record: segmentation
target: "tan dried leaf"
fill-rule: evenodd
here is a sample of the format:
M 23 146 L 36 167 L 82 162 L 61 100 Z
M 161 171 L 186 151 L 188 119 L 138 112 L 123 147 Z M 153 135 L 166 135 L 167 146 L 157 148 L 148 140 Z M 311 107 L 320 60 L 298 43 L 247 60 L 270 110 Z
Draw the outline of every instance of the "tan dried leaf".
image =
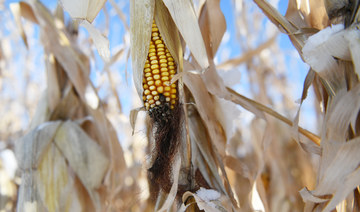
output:
M 79 0 L 75 1 L 69 0 L 60 0 L 61 3 L 65 11 L 67 11 L 73 19 L 83 19 L 88 21 L 88 22 L 92 23 L 95 18 L 102 8 L 106 1 L 107 0 Z
M 143 74 L 143 70 L 149 48 L 151 36 L 151 31 L 154 14 L 155 0 L 130 0 L 130 30 L 131 52 L 133 72 L 134 84 L 140 98 L 142 97 L 143 89 L 142 84 Z
M 185 192 L 182 198 L 183 202 L 184 202 L 189 198 L 193 197 L 195 198 L 195 202 L 191 204 L 195 204 L 196 203 L 200 210 L 202 210 L 210 212 L 223 212 L 232 211 L 232 205 L 230 200 L 225 196 L 220 194 L 218 191 L 211 189 L 200 188 L 196 193 L 189 192 Z M 189 203 L 186 207 L 190 206 L 190 205 Z
M 155 20 L 158 27 L 161 35 L 164 40 L 166 46 L 169 50 L 174 59 L 177 63 L 179 66 L 179 72 L 183 71 L 182 70 L 183 64 L 183 56 L 182 58 L 183 52 L 180 40 L 179 32 L 170 14 L 163 1 L 155 1 Z
M 27 48 L 28 46 L 27 38 L 24 31 L 23 25 L 21 21 L 21 17 L 23 17 L 35 23 L 38 23 L 36 18 L 34 14 L 34 12 L 30 6 L 30 5 L 25 2 L 20 2 L 18 3 L 11 3 L 9 6 L 12 13 L 15 19 L 15 21 L 17 25 L 20 32 L 20 34 Z
M 221 42 L 223 36 L 226 30 L 226 23 L 225 18 L 221 10 L 220 5 L 220 0 L 207 0 L 202 6 L 199 18 L 199 23 L 204 40 L 205 44 L 207 48 L 207 53 L 210 59 L 213 59 Z
M 194 9 L 190 0 L 179 0 L 175 1 L 169 0 L 162 0 L 168 9 L 177 27 L 189 48 L 193 55 L 195 59 L 203 70 L 209 67 L 209 62 L 207 57 L 205 45 L 202 36 L 196 15 Z

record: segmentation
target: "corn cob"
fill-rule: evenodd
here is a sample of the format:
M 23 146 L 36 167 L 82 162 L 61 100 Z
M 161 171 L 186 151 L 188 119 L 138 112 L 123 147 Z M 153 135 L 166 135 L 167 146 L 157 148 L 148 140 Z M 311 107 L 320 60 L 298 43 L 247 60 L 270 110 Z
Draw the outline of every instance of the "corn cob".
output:
M 176 65 L 174 60 L 164 43 L 159 31 L 154 21 L 152 25 L 152 31 L 149 52 L 145 63 L 143 77 L 143 99 L 146 110 L 150 111 L 158 106 L 164 106 L 164 104 L 170 106 L 170 109 L 174 109 L 175 105 L 176 105 L 178 100 L 177 89 L 177 83 L 170 84 L 171 79 L 173 78 L 176 73 Z

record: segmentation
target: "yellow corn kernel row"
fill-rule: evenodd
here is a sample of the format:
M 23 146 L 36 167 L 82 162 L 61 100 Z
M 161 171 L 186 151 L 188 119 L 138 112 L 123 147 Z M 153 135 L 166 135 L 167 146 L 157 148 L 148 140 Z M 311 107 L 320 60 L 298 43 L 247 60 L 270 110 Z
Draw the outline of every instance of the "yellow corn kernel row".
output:
M 144 104 L 147 110 L 156 106 L 163 104 L 160 98 L 161 93 L 165 97 L 165 101 L 169 104 L 171 109 L 173 109 L 178 99 L 177 94 L 177 83 L 170 84 L 171 79 L 173 78 L 176 73 L 176 65 L 174 60 L 164 43 L 162 39 L 159 31 L 154 21 L 152 27 L 152 32 L 148 56 L 144 66 L 143 81 L 143 98 Z

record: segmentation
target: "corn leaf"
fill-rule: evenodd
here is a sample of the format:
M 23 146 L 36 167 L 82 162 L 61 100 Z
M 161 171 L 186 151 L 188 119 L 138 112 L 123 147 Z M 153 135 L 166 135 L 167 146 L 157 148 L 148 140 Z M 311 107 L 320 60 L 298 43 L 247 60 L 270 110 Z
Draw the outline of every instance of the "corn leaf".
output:
M 189 48 L 193 55 L 195 59 L 203 70 L 209 67 L 209 62 L 207 58 L 206 50 L 196 15 L 193 8 L 190 0 L 177 0 L 179 1 L 163 0 L 164 3 L 168 9 L 177 27 Z
M 149 48 L 151 36 L 151 31 L 154 14 L 155 0 L 130 0 L 130 30 L 131 52 L 133 72 L 134 83 L 137 91 L 140 98 L 142 97 L 143 90 L 142 85 L 143 74 L 143 70 Z

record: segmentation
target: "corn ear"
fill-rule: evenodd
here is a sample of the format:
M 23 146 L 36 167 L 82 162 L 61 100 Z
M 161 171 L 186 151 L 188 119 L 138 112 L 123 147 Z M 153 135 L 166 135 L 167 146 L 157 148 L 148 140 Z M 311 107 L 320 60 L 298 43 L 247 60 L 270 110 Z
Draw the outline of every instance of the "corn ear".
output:
M 178 100 L 177 89 L 177 83 L 170 84 L 171 79 L 173 78 L 176 73 L 177 66 L 172 56 L 167 48 L 164 43 L 158 28 L 153 21 L 151 39 L 147 59 L 145 63 L 143 77 L 143 98 L 144 104 L 147 110 L 161 105 L 168 104 L 172 110 L 173 109 Z

